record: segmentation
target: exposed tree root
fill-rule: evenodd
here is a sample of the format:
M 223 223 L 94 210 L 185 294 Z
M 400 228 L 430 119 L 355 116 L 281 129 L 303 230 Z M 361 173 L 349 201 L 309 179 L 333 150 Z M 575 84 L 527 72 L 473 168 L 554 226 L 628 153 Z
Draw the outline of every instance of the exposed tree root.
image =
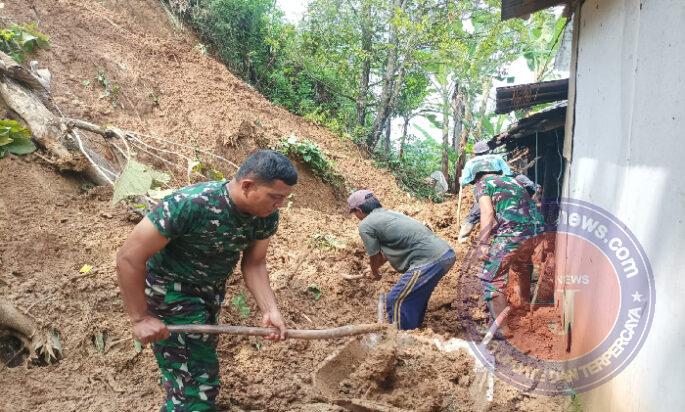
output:
M 60 357 L 62 350 L 60 341 L 56 332 L 52 331 L 44 333 L 34 321 L 19 311 L 15 306 L 0 298 L 0 328 L 6 329 L 10 334 L 20 340 L 33 359 L 40 359 L 48 363 L 56 362 Z

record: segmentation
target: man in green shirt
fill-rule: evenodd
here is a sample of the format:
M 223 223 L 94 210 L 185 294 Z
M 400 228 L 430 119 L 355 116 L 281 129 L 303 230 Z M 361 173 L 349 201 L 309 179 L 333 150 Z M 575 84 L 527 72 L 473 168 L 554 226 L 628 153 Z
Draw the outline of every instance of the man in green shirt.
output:
M 215 400 L 219 390 L 219 365 L 216 353 L 217 335 L 169 333 L 166 324 L 216 324 L 225 293 L 225 282 L 235 268 L 242 254 L 241 268 L 246 284 L 263 314 L 262 325 L 278 329 L 267 339 L 278 340 L 286 338 L 286 325 L 277 307 L 266 269 L 266 256 L 270 237 L 276 232 L 279 218 L 278 208 L 282 207 L 297 181 L 297 171 L 285 156 L 271 150 L 261 150 L 247 158 L 231 181 L 205 182 L 186 187 L 168 196 L 136 226 L 117 254 L 117 267 L 120 290 L 133 326 L 133 333 L 143 344 L 151 343 L 159 366 L 166 395 L 163 411 L 215 411 Z
M 389 322 L 394 324 L 400 329 L 414 329 L 420 327 L 423 321 L 428 302 L 433 290 L 441 278 L 448 272 L 455 262 L 455 254 L 449 244 L 437 236 L 421 222 L 400 213 L 384 209 L 373 193 L 368 190 L 360 190 L 353 193 L 348 199 L 349 210 L 360 220 L 359 232 L 370 260 L 370 271 L 374 279 L 380 279 L 379 268 L 387 261 L 397 271 L 403 273 L 398 281 L 387 295 L 386 307 Z

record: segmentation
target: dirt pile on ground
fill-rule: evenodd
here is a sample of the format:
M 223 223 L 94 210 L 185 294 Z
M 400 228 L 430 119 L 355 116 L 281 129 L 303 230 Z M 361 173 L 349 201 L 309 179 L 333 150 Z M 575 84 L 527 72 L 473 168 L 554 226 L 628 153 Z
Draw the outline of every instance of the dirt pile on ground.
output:
M 66 115 L 148 134 L 147 143 L 192 156 L 194 146 L 214 151 L 237 164 L 253 149 L 270 146 L 290 133 L 317 142 L 336 162 L 336 168 L 353 187 L 367 187 L 377 192 L 385 204 L 428 222 L 453 245 L 457 235 L 453 217 L 456 199 L 440 205 L 413 203 L 388 173 L 374 168 L 353 144 L 273 105 L 200 50 L 196 37 L 174 25 L 156 0 L 28 0 L 24 2 L 5 2 L 1 23 L 38 22 L 40 30 L 51 36 L 52 50 L 40 52 L 35 58 L 53 74 L 53 96 Z M 64 353 L 62 361 L 48 366 L 22 365 L 11 369 L 0 365 L 0 386 L 5 389 L 2 405 L 12 410 L 157 411 L 162 399 L 157 369 L 149 348 L 137 353 L 117 287 L 113 257 L 133 226 L 131 214 L 123 206 L 111 206 L 111 188 L 95 188 L 77 175 L 60 175 L 35 155 L 0 160 L 0 172 L 4 182 L 0 200 L 0 295 L 33 318 L 41 327 L 58 329 Z M 380 281 L 342 279 L 342 274 L 358 273 L 366 262 L 354 221 L 346 212 L 341 196 L 298 164 L 301 177 L 291 205 L 283 211 L 280 226 L 269 251 L 268 265 L 282 313 L 291 328 L 316 328 L 374 321 L 377 295 L 391 287 L 398 275 L 389 273 Z M 227 410 L 319 411 L 338 410 L 313 388 L 311 375 L 323 359 L 345 342 L 289 341 L 273 344 L 254 338 L 227 337 L 220 340 L 222 390 L 218 404 Z M 403 395 L 383 400 L 412 409 L 436 408 L 446 402 L 448 389 L 464 386 L 463 359 L 458 356 L 445 358 L 417 352 L 397 355 L 393 369 L 384 374 L 400 383 Z M 425 333 L 453 337 L 460 333 L 455 303 L 459 271 L 453 270 L 439 285 L 429 305 Z M 220 323 L 258 325 L 261 319 L 238 274 L 231 276 Z M 495 404 L 510 410 L 535 410 L 536 405 L 559 409 L 563 401 L 524 397 L 507 385 L 497 383 Z M 382 397 L 387 380 L 370 375 L 369 398 Z M 120 87 L 120 91 L 108 96 L 96 76 Z M 430 383 L 434 372 L 446 378 L 437 389 Z M 237 309 L 244 293 L 249 314 Z M 425 399 L 432 390 L 440 394 L 438 403 Z M 86 264 L 94 266 L 89 273 L 78 272 Z M 227 165 L 220 165 L 228 176 L 234 171 Z M 454 410 L 469 410 L 464 404 Z
M 340 385 L 341 395 L 366 399 L 406 410 L 426 411 L 469 410 L 472 405 L 468 392 L 468 388 L 473 378 L 473 358 L 463 352 L 451 352 L 443 353 L 428 345 L 416 344 L 399 349 L 389 341 L 370 353 L 347 379 L 343 380 Z

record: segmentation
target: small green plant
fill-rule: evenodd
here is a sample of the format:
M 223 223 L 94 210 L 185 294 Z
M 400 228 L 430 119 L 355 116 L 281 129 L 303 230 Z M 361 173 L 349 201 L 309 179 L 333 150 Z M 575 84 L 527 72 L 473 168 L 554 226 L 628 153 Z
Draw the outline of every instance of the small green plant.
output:
M 307 289 L 308 293 L 310 293 L 314 299 L 314 300 L 318 301 L 321 297 L 322 296 L 322 292 L 317 284 L 313 283 L 309 285 Z
M 241 317 L 246 318 L 250 315 L 250 309 L 247 304 L 246 297 L 244 293 L 240 293 L 232 297 L 231 303 L 241 316 Z
M 200 54 L 207 55 L 208 53 L 208 47 L 205 45 L 201 43 L 198 43 L 194 48 L 194 50 L 198 51 Z
M 17 121 L 6 119 L 2 119 L 0 122 L 0 158 L 4 157 L 8 152 L 17 155 L 22 155 L 30 153 L 36 150 L 36 146 L 30 141 L 31 133 L 29 129 L 23 127 Z
M 570 404 L 569 411 L 572 412 L 583 412 L 583 409 L 580 397 L 574 388 L 570 387 L 567 387 L 565 392 L 569 397 L 570 395 Z
M 210 164 L 206 162 L 201 162 L 200 160 L 191 161 L 188 167 L 189 174 L 196 173 L 201 175 L 210 180 L 222 180 L 226 177 L 222 172 L 216 169 Z
M 155 107 L 159 107 L 160 105 L 160 96 L 158 95 L 154 92 L 150 92 L 150 93 L 148 96 L 152 103 Z
M 37 30 L 37 26 L 30 22 L 29 24 L 19 25 L 14 24 L 8 28 L 0 28 L 0 50 L 9 55 L 18 63 L 23 62 L 26 55 L 31 53 L 37 49 L 48 49 L 50 46 L 48 37 Z
M 328 159 L 317 144 L 306 139 L 299 140 L 295 135 L 291 135 L 289 138 L 281 140 L 278 145 L 277 150 L 286 155 L 293 157 L 302 162 L 309 167 L 313 174 L 326 183 L 330 184 L 339 189 L 343 187 L 345 182 L 344 177 L 335 171 L 333 162 Z
M 319 249 L 325 250 L 340 249 L 345 249 L 347 245 L 342 240 L 338 239 L 333 235 L 326 233 L 317 233 L 312 236 L 310 241 L 313 246 Z
M 102 99 L 107 98 L 111 103 L 115 107 L 120 106 L 118 99 L 121 91 L 121 87 L 117 84 L 112 84 L 107 77 L 106 73 L 102 69 L 98 69 L 95 79 L 102 86 L 104 90 L 103 94 L 98 98 Z
M 97 331 L 94 335 L 93 337 L 93 341 L 96 348 L 98 352 L 103 353 L 105 352 L 105 333 L 102 331 Z

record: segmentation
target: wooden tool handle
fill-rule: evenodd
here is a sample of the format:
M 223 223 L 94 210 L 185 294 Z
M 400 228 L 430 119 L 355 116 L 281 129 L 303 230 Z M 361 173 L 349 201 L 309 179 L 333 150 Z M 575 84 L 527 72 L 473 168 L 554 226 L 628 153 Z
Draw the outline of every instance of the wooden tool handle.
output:
M 358 325 L 350 325 L 327 329 L 287 329 L 287 338 L 303 339 L 305 340 L 332 339 L 381 332 L 387 329 L 388 325 L 382 324 L 362 324 Z M 273 333 L 277 333 L 277 329 L 269 328 L 241 326 L 223 325 L 202 325 L 189 324 L 185 325 L 167 325 L 168 330 L 173 333 L 192 333 L 215 334 L 223 334 L 245 336 L 267 336 Z

